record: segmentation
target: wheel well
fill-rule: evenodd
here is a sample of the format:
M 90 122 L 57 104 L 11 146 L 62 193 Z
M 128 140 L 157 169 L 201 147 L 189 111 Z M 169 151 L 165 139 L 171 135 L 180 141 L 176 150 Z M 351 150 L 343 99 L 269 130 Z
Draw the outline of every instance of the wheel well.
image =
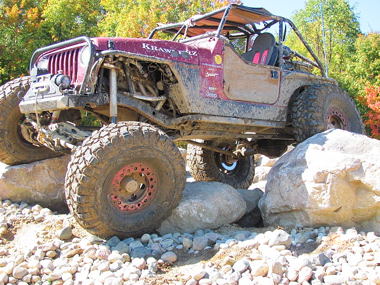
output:
M 299 87 L 293 92 L 293 93 L 290 98 L 289 103 L 288 101 L 287 112 L 287 125 L 290 126 L 291 126 L 291 110 L 293 103 L 301 92 L 302 92 L 310 85 L 304 85 Z
M 147 59 L 138 59 L 120 55 L 118 56 L 109 56 L 105 58 L 99 72 L 99 78 L 97 86 L 98 93 L 109 93 L 109 69 L 113 68 L 117 70 L 118 80 L 117 79 L 118 90 L 118 94 L 134 97 L 150 105 L 160 112 L 172 117 L 176 117 L 178 112 L 178 108 L 172 100 L 169 95 L 170 90 L 172 86 L 178 83 L 177 79 L 168 64 L 160 62 L 150 61 Z

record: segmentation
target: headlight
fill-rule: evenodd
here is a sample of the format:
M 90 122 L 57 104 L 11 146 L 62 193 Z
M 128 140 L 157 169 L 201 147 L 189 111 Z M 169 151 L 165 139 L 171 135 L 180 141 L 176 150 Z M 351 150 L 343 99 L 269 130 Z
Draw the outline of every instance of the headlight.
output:
M 80 53 L 80 63 L 83 65 L 87 65 L 89 63 L 91 55 L 91 48 L 88 46 L 87 46 L 83 48 L 82 49 Z
M 54 79 L 55 84 L 63 89 L 68 89 L 70 87 L 71 83 L 71 79 L 66 75 L 60 74 L 58 74 L 53 77 Z
M 38 71 L 38 75 L 47 74 L 49 72 L 48 69 L 49 62 L 48 58 L 41 58 L 36 64 L 37 69 Z

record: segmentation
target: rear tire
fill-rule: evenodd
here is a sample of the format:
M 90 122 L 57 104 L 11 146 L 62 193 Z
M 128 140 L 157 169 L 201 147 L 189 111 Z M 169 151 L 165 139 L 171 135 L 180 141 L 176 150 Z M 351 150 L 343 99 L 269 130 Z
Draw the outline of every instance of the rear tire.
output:
M 178 205 L 185 183 L 185 163 L 178 149 L 166 134 L 150 125 L 138 122 L 119 122 L 121 123 L 107 125 L 87 138 L 75 152 L 69 164 L 65 184 L 65 191 L 69 209 L 79 224 L 88 231 L 98 236 L 105 237 L 116 235 L 120 237 L 137 236 L 147 232 L 151 232 L 159 227 L 162 221 L 171 214 L 173 208 Z
M 332 128 L 337 128 L 356 133 L 365 134 L 364 126 L 359 113 L 352 99 L 337 86 L 333 85 L 313 85 L 307 87 L 294 98 L 291 107 L 291 119 L 294 130 L 295 138 L 297 142 L 301 142 L 316 134 Z
M 20 113 L 19 104 L 21 100 L 29 89 L 30 83 L 30 77 L 22 77 L 9 82 L 0 87 L 0 161 L 9 165 L 14 165 L 36 161 L 58 156 L 60 155 L 43 146 L 36 146 L 26 141 L 22 136 L 20 128 L 20 123 L 23 119 L 24 115 Z
M 255 173 L 254 158 L 251 156 L 239 159 L 236 163 L 226 163 L 223 159 L 223 155 L 194 145 L 188 144 L 187 149 L 187 163 L 190 169 L 190 173 L 196 181 L 216 181 L 231 185 L 232 186 L 237 189 L 247 189 L 253 182 Z M 212 142 L 206 141 L 205 144 L 212 144 Z

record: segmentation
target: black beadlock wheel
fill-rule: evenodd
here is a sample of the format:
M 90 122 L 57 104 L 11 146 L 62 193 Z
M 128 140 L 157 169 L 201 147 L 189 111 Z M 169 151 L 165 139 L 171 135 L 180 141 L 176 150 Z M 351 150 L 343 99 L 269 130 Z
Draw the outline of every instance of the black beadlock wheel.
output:
M 166 134 L 151 125 L 138 122 L 122 122 L 115 124 L 111 124 L 95 132 L 83 142 L 73 155 L 68 167 L 65 184 L 65 191 L 68 205 L 71 212 L 79 224 L 88 231 L 98 236 L 105 237 L 116 235 L 120 237 L 137 236 L 157 229 L 165 218 L 169 216 L 173 208 L 178 206 L 185 183 L 185 163 L 178 149 Z
M 253 182 L 255 171 L 254 159 L 253 156 L 246 157 L 236 160 L 223 154 L 217 153 L 203 148 L 199 146 L 188 144 L 187 149 L 187 163 L 190 169 L 190 173 L 196 181 L 216 181 L 231 185 L 232 186 L 237 189 L 247 189 Z M 206 141 L 205 144 L 216 146 L 226 149 L 229 147 L 228 144 L 217 144 L 210 141 Z
M 36 161 L 58 156 L 61 154 L 56 153 L 43 146 L 35 146 L 23 138 L 20 125 L 24 119 L 24 115 L 20 113 L 19 104 L 21 100 L 29 89 L 30 83 L 30 77 L 22 77 L 9 82 L 0 87 L 0 161 L 9 165 L 14 165 Z
M 332 128 L 336 128 L 360 134 L 365 134 L 365 130 L 359 113 L 352 99 L 337 86 L 333 85 L 324 84 L 322 85 L 316 85 L 308 86 L 293 99 L 290 110 L 291 121 L 294 129 L 295 138 L 297 142 L 301 142 L 316 134 Z

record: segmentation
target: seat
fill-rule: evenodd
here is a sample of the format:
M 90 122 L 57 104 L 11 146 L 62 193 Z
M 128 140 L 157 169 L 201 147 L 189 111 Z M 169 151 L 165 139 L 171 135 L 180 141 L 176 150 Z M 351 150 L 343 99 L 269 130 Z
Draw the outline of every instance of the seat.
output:
M 255 40 L 251 49 L 247 52 L 241 55 L 243 59 L 254 64 L 273 65 L 276 63 L 278 55 L 278 49 L 276 46 L 276 42 L 274 36 L 270 33 L 262 33 L 257 36 Z

